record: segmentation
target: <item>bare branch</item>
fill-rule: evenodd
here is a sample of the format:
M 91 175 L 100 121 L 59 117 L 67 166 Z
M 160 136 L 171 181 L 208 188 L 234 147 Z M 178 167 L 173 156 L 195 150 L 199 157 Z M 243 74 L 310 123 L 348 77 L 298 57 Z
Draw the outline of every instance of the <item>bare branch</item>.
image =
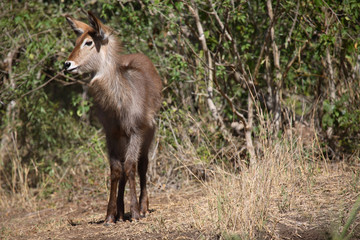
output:
M 281 84 L 282 86 L 283 82 L 287 75 L 292 65 L 295 61 L 298 56 L 299 55 L 300 55 L 302 51 L 306 48 L 308 44 L 308 40 L 305 41 L 305 42 L 297 52 L 296 51 L 292 59 L 288 60 L 290 61 L 288 62 L 284 72 L 283 73 L 281 78 L 282 80 L 282 84 Z
M 60 76 L 60 72 L 58 72 L 55 76 L 51 78 L 47 81 L 41 85 L 37 87 L 22 95 L 20 98 L 22 98 L 44 87 L 49 83 L 55 79 L 59 74 Z M 65 70 L 60 71 L 62 72 Z
M 292 25 L 287 38 L 286 41 L 286 46 L 291 40 L 291 36 L 296 24 L 299 12 L 299 10 L 300 0 L 298 0 L 297 3 L 295 15 L 295 17 Z

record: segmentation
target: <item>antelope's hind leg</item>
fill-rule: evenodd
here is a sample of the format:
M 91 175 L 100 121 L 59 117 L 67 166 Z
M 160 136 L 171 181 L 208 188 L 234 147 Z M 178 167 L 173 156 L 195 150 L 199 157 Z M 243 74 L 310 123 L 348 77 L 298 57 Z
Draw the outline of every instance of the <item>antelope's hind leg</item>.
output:
M 136 195 L 136 183 L 135 179 L 136 169 L 136 162 L 130 161 L 126 161 L 125 163 L 125 167 L 126 177 L 127 177 L 129 181 L 130 195 L 130 206 L 131 218 L 134 220 L 139 220 L 140 217 L 139 212 L 139 206 L 138 201 Z
M 145 217 L 146 213 L 148 213 L 149 207 L 149 203 L 146 182 L 147 181 L 146 176 L 147 171 L 148 167 L 148 155 L 150 146 L 154 136 L 155 130 L 155 128 L 149 128 L 145 133 L 142 145 L 141 152 L 138 163 L 138 170 L 140 181 L 140 185 L 141 191 L 139 200 L 140 206 L 140 215 L 141 217 Z
M 136 179 L 135 181 L 136 169 L 137 161 L 140 153 L 141 145 L 141 134 L 139 133 L 131 133 L 128 145 L 126 152 L 126 155 L 124 164 L 124 168 L 126 176 L 129 182 L 130 194 L 130 209 L 131 215 L 133 220 L 139 220 L 140 216 L 139 211 L 139 205 L 136 194 Z
M 124 221 L 124 195 L 125 187 L 127 180 L 126 176 L 124 171 L 123 171 L 120 177 L 118 190 L 117 205 L 117 212 L 116 219 L 119 220 L 121 220 L 120 219 Z
M 125 168 L 124 164 L 125 160 L 125 155 L 129 139 L 128 138 L 123 132 L 120 133 L 122 133 L 119 139 L 118 146 L 118 150 L 120 161 L 121 167 L 122 165 L 122 170 L 120 174 L 119 181 L 118 191 L 117 202 L 117 211 L 116 220 L 120 220 L 118 219 L 124 220 L 124 193 L 127 180 L 127 178 L 125 172 Z

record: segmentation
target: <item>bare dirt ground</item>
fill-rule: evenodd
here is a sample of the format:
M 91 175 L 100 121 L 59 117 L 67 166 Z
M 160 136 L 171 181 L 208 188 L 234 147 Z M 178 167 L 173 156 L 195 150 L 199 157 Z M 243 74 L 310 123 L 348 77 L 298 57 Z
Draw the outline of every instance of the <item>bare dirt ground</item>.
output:
M 178 191 L 156 192 L 151 193 L 150 197 L 150 213 L 144 218 L 139 221 L 119 221 L 115 224 L 108 226 L 104 226 L 103 221 L 105 217 L 107 204 L 105 195 L 95 196 L 90 193 L 79 196 L 69 201 L 64 198 L 53 199 L 53 201 L 47 201 L 39 204 L 40 211 L 28 211 L 22 208 L 5 210 L 0 211 L 0 239 L 199 239 L 207 237 L 196 229 L 192 220 L 191 211 L 189 211 L 194 200 L 202 195 L 199 191 L 192 189 L 189 191 L 182 190 Z M 126 211 L 128 211 L 129 202 L 126 206 Z M 129 217 L 129 212 L 125 214 Z

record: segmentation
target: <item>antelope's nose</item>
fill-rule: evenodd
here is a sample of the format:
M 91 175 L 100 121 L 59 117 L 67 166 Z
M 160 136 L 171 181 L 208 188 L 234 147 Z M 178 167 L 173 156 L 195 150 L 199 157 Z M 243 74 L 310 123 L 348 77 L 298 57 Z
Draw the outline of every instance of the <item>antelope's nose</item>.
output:
M 64 64 L 64 69 L 67 70 L 71 65 L 72 64 L 68 61 L 67 60 Z

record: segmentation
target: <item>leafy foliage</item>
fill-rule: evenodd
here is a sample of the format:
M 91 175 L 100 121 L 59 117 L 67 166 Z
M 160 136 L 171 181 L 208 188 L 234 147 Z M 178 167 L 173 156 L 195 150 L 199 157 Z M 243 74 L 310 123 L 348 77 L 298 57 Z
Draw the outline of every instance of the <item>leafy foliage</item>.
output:
M 318 134 L 325 136 L 330 128 L 333 134 L 324 145 L 324 151 L 350 153 L 358 150 L 360 131 L 358 125 L 360 119 L 359 102 L 359 25 L 360 4 L 355 0 L 347 0 L 340 4 L 321 1 L 278 1 L 272 3 L 275 17 L 273 23 L 269 18 L 269 10 L 266 1 L 186 1 L 112 1 L 102 0 L 85 3 L 81 1 L 1 2 L 1 16 L 0 55 L 3 60 L 1 65 L 0 102 L 2 149 L 0 170 L 3 174 L 1 190 L 19 189 L 21 174 L 14 171 L 14 159 L 18 159 L 22 165 L 28 167 L 29 186 L 38 186 L 45 183 L 49 176 L 65 176 L 67 167 L 75 168 L 79 156 L 88 159 L 83 164 L 96 168 L 105 166 L 105 145 L 102 133 L 92 110 L 92 104 L 81 84 L 73 84 L 81 77 L 68 75 L 62 72 L 62 64 L 73 48 L 74 37 L 63 16 L 69 14 L 80 19 L 86 19 L 79 9 L 92 10 L 114 29 L 123 43 L 125 52 L 143 52 L 153 60 L 164 82 L 164 102 L 162 112 L 159 117 L 158 148 L 161 160 L 167 163 L 153 175 L 165 176 L 171 170 L 182 164 L 172 158 L 177 154 L 186 159 L 191 153 L 206 164 L 224 162 L 234 167 L 248 157 L 243 151 L 244 137 L 243 130 L 235 130 L 236 142 L 229 140 L 228 132 L 234 132 L 230 123 L 242 121 L 234 110 L 248 117 L 247 103 L 249 94 L 253 95 L 257 109 L 252 132 L 252 138 L 261 138 L 263 120 L 275 121 L 274 107 L 277 103 L 282 113 L 281 131 L 285 131 L 293 121 L 313 122 Z M 225 126 L 219 125 L 213 118 L 208 105 L 209 97 L 213 100 Z M 203 36 L 199 35 L 196 19 L 189 9 L 196 6 L 199 10 L 199 19 L 204 31 Z M 201 38 L 205 38 L 214 67 L 210 69 L 206 50 L 201 44 Z M 254 80 L 254 90 L 240 77 L 246 73 Z M 274 62 L 274 43 L 278 46 L 280 68 Z M 331 98 L 330 87 L 331 80 L 335 86 L 335 99 Z M 280 95 L 279 101 L 271 101 L 276 92 Z M 274 40 L 270 40 L 272 26 L 274 30 Z M 327 49 L 330 55 L 331 65 L 327 62 Z M 99 160 L 95 166 L 91 162 L 94 158 Z M 230 143 L 229 151 L 223 149 Z M 180 176 L 184 172 L 176 171 Z M 332 65 L 333 72 L 328 71 Z

